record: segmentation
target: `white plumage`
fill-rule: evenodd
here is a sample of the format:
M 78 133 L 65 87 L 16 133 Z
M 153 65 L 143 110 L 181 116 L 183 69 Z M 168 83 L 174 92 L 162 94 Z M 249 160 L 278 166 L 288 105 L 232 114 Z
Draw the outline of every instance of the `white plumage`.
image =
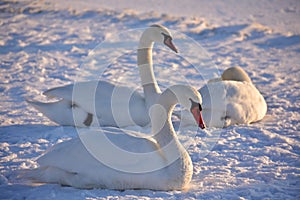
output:
M 60 98 L 60 101 L 46 103 L 28 100 L 28 102 L 40 111 L 51 120 L 61 125 L 67 125 L 83 127 L 96 126 L 108 126 L 123 127 L 133 125 L 145 126 L 150 123 L 150 119 L 148 115 L 148 109 L 156 100 L 158 95 L 161 93 L 154 76 L 152 62 L 152 49 L 155 42 L 162 43 L 177 53 L 177 48 L 173 45 L 171 34 L 168 29 L 160 25 L 153 25 L 144 31 L 140 39 L 138 50 L 138 66 L 142 84 L 144 91 L 144 97 L 133 89 L 123 85 L 119 85 L 103 81 L 80 82 L 60 87 L 54 88 L 43 93 L 47 96 Z
M 261 120 L 265 115 L 267 111 L 267 105 L 264 98 L 253 84 L 245 71 L 239 67 L 232 67 L 224 71 L 221 78 L 211 80 L 199 90 L 203 99 L 203 119 L 208 127 L 225 127 L 236 124 L 247 124 Z M 183 125 L 193 124 L 192 116 L 186 111 L 182 111 L 181 119 Z
M 197 113 L 201 113 L 200 109 L 201 97 L 196 90 L 188 86 L 175 85 L 169 88 L 162 93 L 158 99 L 157 103 L 151 107 L 150 112 L 152 129 L 152 136 L 145 137 L 135 133 L 123 133 L 121 129 L 113 128 L 109 128 L 103 131 L 92 129 L 83 129 L 87 132 L 80 134 L 80 138 L 73 139 L 56 145 L 44 155 L 38 159 L 40 167 L 30 172 L 26 176 L 38 182 L 55 183 L 81 188 L 135 189 L 172 190 L 186 188 L 191 180 L 193 172 L 192 162 L 187 152 L 179 141 L 173 127 L 171 120 L 172 111 L 176 103 L 179 103 L 188 109 L 198 109 Z

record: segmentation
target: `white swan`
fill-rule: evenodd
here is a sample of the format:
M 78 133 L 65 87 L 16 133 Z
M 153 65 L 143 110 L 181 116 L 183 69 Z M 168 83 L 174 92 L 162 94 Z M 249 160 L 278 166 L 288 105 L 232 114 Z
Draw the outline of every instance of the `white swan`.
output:
M 142 83 L 145 98 L 137 92 L 132 89 L 125 86 L 117 85 L 104 81 L 94 81 L 77 83 L 51 89 L 43 93 L 50 97 L 57 97 L 62 99 L 56 102 L 46 103 L 28 100 L 27 101 L 51 120 L 61 125 L 69 125 L 82 127 L 99 125 L 104 126 L 113 126 L 122 127 L 132 125 L 136 125 L 143 126 L 147 125 L 150 121 L 148 114 L 148 108 L 156 101 L 157 97 L 161 92 L 158 86 L 154 76 L 152 64 L 152 50 L 154 42 L 163 43 L 177 53 L 177 50 L 173 43 L 171 34 L 168 29 L 160 25 L 153 25 L 145 30 L 140 38 L 138 50 L 138 66 Z
M 225 127 L 236 124 L 247 124 L 261 120 L 265 115 L 267 111 L 267 105 L 264 98 L 253 84 L 246 72 L 241 67 L 232 67 L 225 70 L 220 78 L 211 80 L 203 87 L 199 91 L 203 99 L 203 119 L 208 127 Z M 184 126 L 193 124 L 192 117 L 187 111 L 183 111 L 181 117 L 183 127 Z
M 191 159 L 187 152 L 179 141 L 173 127 L 171 120 L 171 115 L 174 108 L 175 104 L 180 103 L 183 107 L 191 110 L 199 127 L 204 128 L 203 121 L 201 117 L 201 104 L 202 100 L 200 94 L 193 88 L 189 86 L 176 85 L 168 88 L 158 97 L 157 104 L 153 105 L 149 111 L 151 118 L 151 128 L 152 136 L 144 137 L 140 137 L 122 133 L 121 129 L 111 128 L 107 131 L 101 131 L 93 129 L 88 129 L 88 133 L 84 134 L 84 139 L 76 138 L 56 145 L 45 154 L 37 160 L 40 166 L 29 172 L 26 176 L 38 182 L 55 183 L 81 188 L 135 189 L 172 190 L 182 189 L 186 188 L 191 180 L 193 172 L 193 168 Z M 94 139 L 97 134 L 100 139 Z M 93 145 L 96 151 L 92 151 Z M 90 152 L 96 152 L 93 156 Z M 103 142 L 108 139 L 107 143 Z

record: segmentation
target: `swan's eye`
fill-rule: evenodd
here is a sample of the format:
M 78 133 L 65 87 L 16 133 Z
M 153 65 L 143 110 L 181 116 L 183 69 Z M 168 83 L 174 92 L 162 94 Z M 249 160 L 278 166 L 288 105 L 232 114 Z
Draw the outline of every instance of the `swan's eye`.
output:
M 172 37 L 162 32 L 161 34 L 164 36 L 164 41 L 168 40 L 172 40 Z
M 202 107 L 200 103 L 199 103 L 198 107 L 199 105 L 199 110 L 202 111 Z
M 171 36 L 166 34 L 162 32 L 161 34 L 164 36 L 164 40 L 163 43 L 172 50 L 177 53 L 178 53 L 178 51 L 176 47 L 175 46 L 172 41 L 172 37 Z
M 189 100 L 190 100 L 192 104 L 190 109 L 192 110 L 193 108 L 198 107 L 200 112 L 201 110 L 202 112 L 202 108 L 201 104 L 194 101 L 190 98 Z

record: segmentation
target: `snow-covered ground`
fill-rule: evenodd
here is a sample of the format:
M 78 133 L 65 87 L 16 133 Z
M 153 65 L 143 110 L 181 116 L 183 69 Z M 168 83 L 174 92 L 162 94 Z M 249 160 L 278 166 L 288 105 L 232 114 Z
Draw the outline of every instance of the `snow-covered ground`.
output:
M 119 0 L 103 1 L 90 0 L 86 1 L 4 1 L 0 2 L 0 60 L 1 64 L 0 71 L 0 163 L 0 199 L 100 199 L 104 198 L 119 199 L 294 199 L 300 199 L 300 130 L 299 126 L 300 118 L 299 110 L 300 104 L 300 2 L 296 0 L 265 0 L 243 1 L 236 0 L 222 1 L 197 0 L 179 1 L 162 1 L 158 4 L 151 0 L 142 0 L 138 2 L 131 0 L 123 1 Z M 174 44 L 178 35 L 186 35 L 203 47 L 221 72 L 230 66 L 241 66 L 250 76 L 267 101 L 268 109 L 266 117 L 260 122 L 248 125 L 231 126 L 224 129 L 210 129 L 220 135 L 214 146 L 206 156 L 201 152 L 203 143 L 201 138 L 204 134 L 200 132 L 193 138 L 195 142 L 188 147 L 194 166 L 194 173 L 190 189 L 186 191 L 172 191 L 166 192 L 142 190 L 133 190 L 119 191 L 95 189 L 91 190 L 84 190 L 52 184 L 40 185 L 30 185 L 16 177 L 20 171 L 36 167 L 35 159 L 52 145 L 78 136 L 75 128 L 58 126 L 43 116 L 25 102 L 25 98 L 35 98 L 44 100 L 40 93 L 49 88 L 73 82 L 88 69 L 81 64 L 87 57 L 88 53 L 104 40 L 124 31 L 147 27 L 155 23 L 162 24 L 177 32 L 174 36 Z M 157 48 L 154 54 L 155 73 L 162 88 L 177 83 L 187 81 L 199 89 L 203 84 L 202 75 L 178 56 L 164 49 Z M 136 64 L 135 51 L 120 57 L 118 62 L 112 64 L 103 74 L 103 78 L 123 83 L 133 87 L 140 85 Z

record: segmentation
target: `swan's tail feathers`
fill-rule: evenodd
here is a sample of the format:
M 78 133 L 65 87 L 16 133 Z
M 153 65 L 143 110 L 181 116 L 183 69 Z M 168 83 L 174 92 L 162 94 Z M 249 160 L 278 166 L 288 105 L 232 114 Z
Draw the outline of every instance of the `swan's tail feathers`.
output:
M 30 183 L 57 183 L 63 185 L 72 185 L 71 180 L 75 178 L 77 174 L 75 173 L 68 172 L 62 169 L 56 167 L 46 166 L 42 166 L 44 167 L 35 168 L 37 169 L 28 170 L 18 177 L 27 180 L 32 182 Z
M 45 174 L 46 167 L 42 168 L 37 168 L 29 170 L 30 169 L 22 170 L 22 171 L 18 176 L 18 178 L 29 181 L 32 183 L 38 183 L 47 182 L 46 179 L 46 172 Z
M 27 99 L 26 101 L 35 108 L 42 113 L 48 118 L 52 121 L 56 122 L 57 124 L 64 125 L 69 125 L 74 126 L 75 124 L 73 119 L 72 102 L 61 100 L 56 102 L 52 102 L 46 103 L 37 101 L 29 100 Z
M 44 93 L 43 91 L 43 95 L 44 95 L 50 98 L 58 97 L 59 98 L 63 98 L 63 99 L 71 101 L 72 100 L 73 88 L 74 87 L 71 83 L 71 85 L 64 86 L 62 87 L 58 87 L 47 90 Z
M 71 126 L 83 127 L 96 126 L 93 124 L 97 121 L 93 114 L 87 112 L 72 102 L 64 99 L 54 102 L 45 103 L 43 102 L 29 100 L 27 99 L 26 101 L 42 113 L 48 118 L 52 121 L 58 124 L 62 125 Z

